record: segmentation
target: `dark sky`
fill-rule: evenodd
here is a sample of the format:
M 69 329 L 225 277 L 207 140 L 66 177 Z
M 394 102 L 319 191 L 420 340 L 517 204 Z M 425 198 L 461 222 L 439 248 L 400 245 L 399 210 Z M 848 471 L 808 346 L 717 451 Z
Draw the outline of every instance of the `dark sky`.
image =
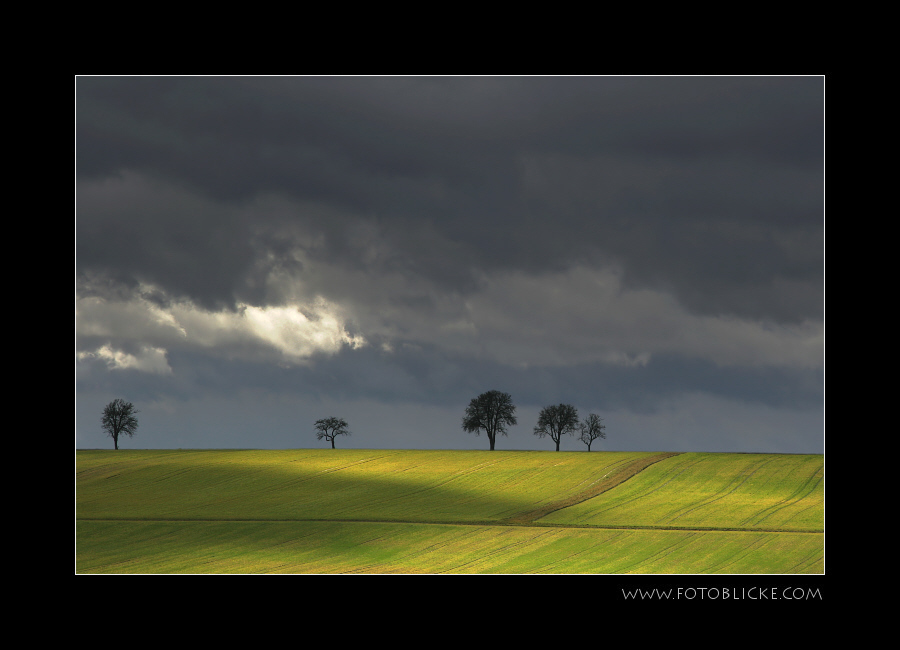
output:
M 511 393 L 519 419 L 497 449 L 554 449 L 553 443 L 532 434 L 541 407 L 563 402 L 602 417 L 609 436 L 591 449 L 824 453 L 824 77 L 815 76 L 731 77 L 77 77 L 75 99 L 76 447 L 113 447 L 99 427 L 103 405 L 120 396 L 140 409 L 138 433 L 123 448 L 321 448 L 312 424 L 321 417 L 344 417 L 354 433 L 337 447 L 488 449 L 488 440 L 462 431 L 461 420 L 469 400 L 488 389 Z M 561 450 L 585 450 L 583 443 L 568 437 Z

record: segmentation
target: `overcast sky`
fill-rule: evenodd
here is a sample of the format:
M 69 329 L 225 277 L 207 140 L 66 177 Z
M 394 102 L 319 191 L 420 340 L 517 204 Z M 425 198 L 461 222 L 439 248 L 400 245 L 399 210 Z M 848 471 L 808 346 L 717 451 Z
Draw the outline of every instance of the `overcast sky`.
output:
M 511 393 L 519 419 L 496 449 L 555 449 L 552 441 L 532 434 L 541 407 L 565 402 L 602 417 L 608 434 L 592 450 L 824 452 L 824 77 L 187 77 L 76 77 L 75 366 L 76 448 L 113 448 L 99 427 L 103 405 L 120 396 L 140 409 L 138 433 L 121 448 L 318 448 L 313 422 L 328 415 L 346 418 L 353 436 L 337 439 L 338 448 L 488 449 L 488 440 L 460 428 L 466 405 L 479 393 L 494 389 Z M 576 438 L 563 438 L 562 451 L 587 450 Z

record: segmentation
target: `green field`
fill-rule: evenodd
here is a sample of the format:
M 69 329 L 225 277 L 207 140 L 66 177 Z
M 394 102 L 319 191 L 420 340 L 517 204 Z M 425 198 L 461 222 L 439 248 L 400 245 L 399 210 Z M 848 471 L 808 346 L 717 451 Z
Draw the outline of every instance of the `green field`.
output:
M 200 450 L 194 451 L 108 450 L 76 451 L 76 573 L 436 573 L 788 574 L 824 572 L 824 459 L 822 455 L 733 454 L 621 452 L 454 451 L 304 449 L 300 450 Z

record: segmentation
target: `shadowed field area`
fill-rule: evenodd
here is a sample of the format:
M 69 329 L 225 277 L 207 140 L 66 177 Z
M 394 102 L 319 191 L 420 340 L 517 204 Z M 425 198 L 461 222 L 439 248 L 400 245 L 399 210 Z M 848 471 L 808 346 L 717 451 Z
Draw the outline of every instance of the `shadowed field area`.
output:
M 822 573 L 824 569 L 822 456 L 731 454 L 659 454 L 640 452 L 547 452 L 356 450 L 320 450 L 80 451 L 76 453 L 76 572 L 81 573 L 531 573 Z

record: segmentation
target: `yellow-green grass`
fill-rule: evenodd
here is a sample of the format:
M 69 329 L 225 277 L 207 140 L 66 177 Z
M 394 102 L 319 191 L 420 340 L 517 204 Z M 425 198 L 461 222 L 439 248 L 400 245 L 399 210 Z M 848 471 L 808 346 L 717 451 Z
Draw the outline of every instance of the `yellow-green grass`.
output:
M 593 498 L 552 513 L 539 520 L 544 523 L 604 526 L 746 529 L 811 532 L 824 530 L 824 457 L 819 455 L 683 453 L 654 464 L 631 479 Z
M 80 573 L 439 573 L 780 574 L 823 573 L 824 565 L 822 535 L 792 533 L 619 530 L 576 528 L 436 524 L 323 522 L 156 522 L 79 521 L 77 525 L 76 569 Z
M 77 451 L 76 458 L 76 571 L 80 573 L 442 573 L 823 573 L 824 537 L 822 531 L 821 456 L 762 456 L 738 454 L 659 454 L 640 452 L 548 452 L 357 450 L 319 450 Z
M 577 453 L 476 451 L 356 450 L 319 450 L 77 451 L 77 510 L 79 518 L 283 520 L 309 519 L 404 521 L 489 522 L 502 520 L 579 494 L 603 477 L 634 461 L 658 455 L 644 452 Z

